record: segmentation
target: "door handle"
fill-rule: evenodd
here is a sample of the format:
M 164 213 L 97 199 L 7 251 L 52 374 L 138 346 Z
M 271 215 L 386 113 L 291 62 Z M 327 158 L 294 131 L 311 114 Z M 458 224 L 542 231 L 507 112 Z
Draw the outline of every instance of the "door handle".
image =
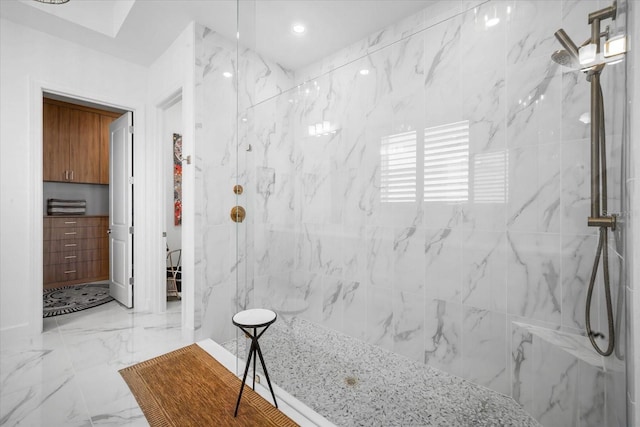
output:
M 112 232 L 113 231 L 109 228 L 107 231 L 107 234 L 111 234 Z

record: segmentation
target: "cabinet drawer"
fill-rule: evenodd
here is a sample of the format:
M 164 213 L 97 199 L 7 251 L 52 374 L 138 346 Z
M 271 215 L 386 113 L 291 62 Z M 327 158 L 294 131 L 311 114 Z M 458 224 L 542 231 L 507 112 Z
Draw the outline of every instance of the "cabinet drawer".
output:
M 65 216 L 61 217 L 53 216 L 45 216 L 43 221 L 44 229 L 43 254 L 44 282 L 49 288 L 106 279 L 109 273 L 109 241 L 107 232 L 109 221 L 108 216 Z
M 109 261 L 108 252 L 106 256 L 107 257 L 103 257 L 100 262 L 100 266 L 99 275 L 105 277 L 109 278 Z
M 102 259 L 103 255 L 103 251 L 100 249 L 92 249 L 83 251 L 77 250 L 58 252 L 50 252 L 44 254 L 44 265 L 61 264 L 68 264 L 78 262 L 98 260 Z
M 44 265 L 43 272 L 43 278 L 44 284 L 48 284 L 51 283 L 56 282 L 56 266 L 52 265 Z
M 75 262 L 77 258 L 77 255 L 75 251 L 63 252 L 49 252 L 45 251 L 43 255 L 43 264 L 45 267 L 51 265 L 66 263 Z
M 44 279 L 45 283 L 59 282 L 70 281 L 75 280 L 81 277 L 78 273 L 78 263 L 69 263 L 71 264 L 59 265 L 61 264 L 44 266 Z
M 45 224 L 48 223 L 50 227 L 54 228 L 75 227 L 98 227 L 102 225 L 104 217 L 87 217 L 79 216 L 76 218 L 72 217 L 68 217 L 56 218 L 47 217 Z
M 44 279 L 45 283 L 61 282 L 79 280 L 86 278 L 89 279 L 96 278 L 101 276 L 102 265 L 100 260 L 93 260 L 91 261 L 79 262 L 44 266 Z
M 108 251 L 108 242 L 107 238 L 99 238 L 95 239 L 74 239 L 52 240 L 44 243 L 44 252 L 58 252 L 74 250 L 80 251 L 106 248 Z
M 106 231 L 103 227 L 97 226 L 92 227 L 67 227 L 51 228 L 50 240 L 75 239 L 93 239 L 107 236 L 106 235 Z
M 67 227 L 63 228 L 52 228 L 50 231 L 50 240 L 74 239 L 82 238 L 80 234 L 84 228 L 81 229 L 77 227 Z

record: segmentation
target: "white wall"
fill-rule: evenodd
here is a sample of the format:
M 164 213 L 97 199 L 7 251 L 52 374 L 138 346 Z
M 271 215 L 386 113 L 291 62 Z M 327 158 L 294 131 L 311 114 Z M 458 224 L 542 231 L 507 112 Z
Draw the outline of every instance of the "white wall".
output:
M 148 127 L 154 149 L 148 153 L 148 162 L 153 166 L 148 169 L 148 180 L 159 183 L 152 196 L 152 201 L 148 204 L 149 213 L 145 224 L 152 231 L 146 244 L 149 249 L 150 269 L 144 273 L 153 285 L 148 295 L 150 308 L 154 311 L 162 311 L 166 306 L 166 294 L 164 272 L 166 252 L 162 231 L 166 230 L 167 213 L 163 202 L 166 197 L 166 185 L 167 179 L 165 147 L 168 142 L 165 132 L 170 123 L 165 123 L 165 112 L 180 97 L 180 113 L 170 114 L 172 123 L 179 123 L 183 138 L 183 152 L 185 156 L 191 154 L 193 150 L 194 108 L 193 93 L 195 61 L 193 52 L 194 48 L 194 24 L 190 23 L 169 47 L 149 68 L 147 88 L 150 114 Z M 183 246 L 182 261 L 183 270 L 182 293 L 183 302 L 182 311 L 182 323 L 184 328 L 192 330 L 194 326 L 193 261 L 193 214 L 193 208 L 188 206 L 193 203 L 192 189 L 194 180 L 193 166 L 183 164 L 183 224 L 181 228 Z
M 134 155 L 136 172 L 144 176 L 145 158 L 145 106 L 148 69 L 42 33 L 6 20 L 0 19 L 0 141 L 0 192 L 2 201 L 0 211 L 0 330 L 30 328 L 37 331 L 41 328 L 42 290 L 42 187 L 41 144 L 42 120 L 41 93 L 42 89 L 125 109 L 133 110 L 136 127 Z M 140 178 L 134 192 L 139 207 L 133 220 L 141 225 L 141 215 L 145 202 L 145 180 Z M 136 271 L 144 271 L 144 257 L 138 245 L 134 251 L 137 260 Z M 145 230 L 140 228 L 136 237 L 142 241 L 146 239 Z M 136 287 L 144 294 L 144 283 L 142 275 Z
M 134 197 L 136 201 L 134 214 L 136 275 L 134 305 L 137 310 L 161 310 L 157 303 L 164 294 L 163 274 L 165 254 L 162 232 L 164 228 L 164 215 L 158 215 L 162 210 L 163 190 L 162 181 L 162 156 L 158 146 L 163 113 L 168 99 L 182 92 L 183 105 L 182 123 L 193 123 L 193 107 L 184 106 L 186 100 L 193 99 L 193 24 L 189 25 L 170 47 L 148 68 L 119 59 L 2 19 L 0 23 L 0 160 L 0 193 L 2 200 L 0 216 L 0 331 L 28 328 L 36 331 L 41 328 L 42 250 L 42 191 L 41 141 L 42 123 L 41 90 L 74 98 L 134 111 Z M 187 151 L 193 149 L 188 140 L 193 133 L 193 125 L 183 130 L 183 142 Z M 188 317 L 188 307 L 182 314 Z M 185 325 L 194 324 L 187 319 Z

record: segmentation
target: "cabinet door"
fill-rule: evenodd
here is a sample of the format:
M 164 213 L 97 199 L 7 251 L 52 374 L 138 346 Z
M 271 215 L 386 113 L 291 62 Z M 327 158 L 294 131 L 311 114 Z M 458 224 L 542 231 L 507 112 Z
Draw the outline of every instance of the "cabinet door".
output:
M 69 153 L 69 109 L 48 103 L 43 103 L 43 181 L 66 181 L 68 177 Z
M 70 130 L 71 128 L 69 144 L 70 152 L 69 162 L 71 173 L 70 181 L 82 183 L 100 183 L 100 115 L 91 112 L 72 109 L 71 111 Z
M 100 118 L 100 136 L 101 140 L 100 145 L 100 184 L 109 184 L 109 155 L 110 133 L 109 126 L 115 118 L 109 116 L 101 115 Z

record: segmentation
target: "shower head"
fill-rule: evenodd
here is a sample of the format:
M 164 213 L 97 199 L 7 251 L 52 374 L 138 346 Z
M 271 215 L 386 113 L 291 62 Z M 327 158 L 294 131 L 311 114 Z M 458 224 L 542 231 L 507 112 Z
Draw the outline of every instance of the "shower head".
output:
M 579 68 L 579 62 L 575 60 L 572 55 L 569 54 L 567 50 L 562 49 L 556 51 L 551 55 L 551 59 L 558 64 L 570 68 Z
M 570 56 L 575 63 L 579 63 L 579 57 L 578 48 L 575 44 L 563 29 L 559 29 L 559 30 L 555 32 L 555 36 L 565 49 L 566 54 Z M 554 57 L 559 52 L 555 52 L 552 56 L 556 62 L 558 62 Z

